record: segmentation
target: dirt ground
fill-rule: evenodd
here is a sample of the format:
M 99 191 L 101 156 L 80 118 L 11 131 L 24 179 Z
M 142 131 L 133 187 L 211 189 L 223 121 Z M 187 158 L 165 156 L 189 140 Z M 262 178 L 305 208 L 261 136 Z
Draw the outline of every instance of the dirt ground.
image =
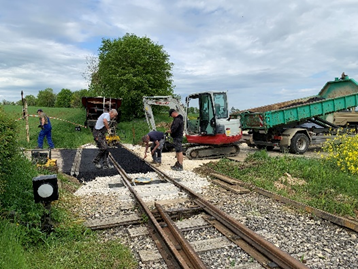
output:
M 176 161 L 175 152 L 163 152 L 162 157 L 162 163 L 160 167 L 157 167 L 161 170 L 170 170 L 170 166 L 174 165 Z M 184 155 L 184 170 L 192 171 L 196 168 L 201 166 L 201 165 L 206 163 L 211 162 L 219 161 L 221 159 L 197 160 L 189 160 Z M 247 155 L 253 153 L 259 149 L 249 147 L 243 142 L 240 146 L 240 152 L 237 156 L 232 158 L 238 161 L 244 161 Z M 303 155 L 299 155 L 287 154 L 294 156 L 301 157 L 314 158 L 318 158 L 320 155 L 317 153 L 320 151 L 320 147 L 315 146 L 311 146 L 309 150 Z M 142 158 L 144 157 L 144 153 L 145 147 L 138 145 L 124 144 L 124 148 L 125 147 L 130 150 L 137 155 Z M 268 152 L 269 156 L 281 156 L 283 155 L 278 148 Z M 145 160 L 151 162 L 152 160 L 150 154 Z
M 175 153 L 174 151 L 172 152 L 163 152 L 162 155 L 162 163 L 158 168 L 161 170 L 171 170 L 170 166 L 174 165 L 176 161 Z M 200 160 L 188 160 L 184 155 L 184 162 L 183 164 L 184 170 L 192 171 L 196 168 L 205 163 L 207 163 L 213 161 L 217 161 L 220 159 Z M 123 146 L 130 150 L 137 155 L 143 159 L 144 155 L 145 147 L 143 146 L 136 145 L 134 146 L 130 144 L 124 144 Z M 148 162 L 152 161 L 150 154 L 146 154 L 148 155 L 146 159 L 144 159 Z

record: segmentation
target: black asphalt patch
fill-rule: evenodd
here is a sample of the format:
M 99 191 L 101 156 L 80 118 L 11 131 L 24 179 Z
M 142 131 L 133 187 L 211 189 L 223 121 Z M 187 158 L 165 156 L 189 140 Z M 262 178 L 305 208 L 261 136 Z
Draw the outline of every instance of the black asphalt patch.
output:
M 141 173 L 154 172 L 154 170 L 142 159 L 130 151 L 120 146 L 117 148 L 111 148 L 110 151 L 115 160 L 116 160 L 125 171 L 127 174 L 136 173 Z
M 96 168 L 92 161 L 98 153 L 98 149 L 82 149 L 81 160 L 79 170 L 79 175 L 76 177 L 81 181 L 90 181 L 96 178 L 96 177 L 113 176 L 118 174 L 118 172 L 115 168 L 111 169 L 100 169 Z M 118 148 L 110 148 L 109 150 L 114 158 L 125 171 L 125 172 L 129 174 L 136 173 L 145 173 L 154 171 L 145 161 L 126 149 L 119 146 Z M 70 174 L 73 165 L 77 150 L 76 149 L 72 150 L 61 150 L 61 157 L 63 161 L 63 165 L 62 169 L 63 173 Z
M 93 160 L 96 156 L 98 153 L 98 149 L 83 149 L 82 152 L 80 165 L 79 170 L 79 175 L 76 177 L 84 181 L 90 181 L 98 177 L 113 176 L 118 174 L 117 170 L 113 168 L 114 169 L 100 169 L 96 168 L 93 162 Z
M 73 165 L 74 160 L 76 155 L 77 150 L 75 149 L 61 149 L 60 152 L 61 157 L 62 161 L 62 169 L 63 173 L 70 175 L 71 169 Z

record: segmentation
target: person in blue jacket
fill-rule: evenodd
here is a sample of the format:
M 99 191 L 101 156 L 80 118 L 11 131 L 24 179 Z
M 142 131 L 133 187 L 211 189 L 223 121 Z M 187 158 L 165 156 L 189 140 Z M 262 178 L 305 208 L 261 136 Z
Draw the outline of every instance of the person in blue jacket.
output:
M 37 112 L 39 117 L 40 125 L 37 127 L 41 128 L 41 130 L 38 137 L 38 148 L 42 149 L 43 147 L 43 143 L 45 136 L 46 138 L 50 149 L 55 149 L 54 143 L 53 143 L 51 134 L 52 128 L 50 120 L 48 116 L 44 113 L 42 109 L 38 109 Z

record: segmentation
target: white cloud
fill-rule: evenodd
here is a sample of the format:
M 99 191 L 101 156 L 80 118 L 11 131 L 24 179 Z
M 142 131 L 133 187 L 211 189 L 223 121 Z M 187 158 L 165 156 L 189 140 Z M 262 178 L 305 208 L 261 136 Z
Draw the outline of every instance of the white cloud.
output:
M 347 0 L 335 1 L 311 0 L 292 2 L 274 0 L 270 1 L 257 0 L 244 2 L 237 2 L 221 0 L 197 1 L 172 1 L 154 0 L 148 1 L 82 0 L 62 1 L 57 4 L 42 0 L 20 1 L 3 1 L 0 16 L 0 98 L 15 101 L 20 99 L 18 92 L 25 89 L 25 94 L 37 95 L 38 91 L 51 87 L 57 93 L 63 88 L 68 88 L 72 91 L 87 87 L 86 82 L 82 75 L 86 68 L 86 55 L 96 54 L 103 38 L 118 38 L 127 33 L 148 37 L 158 44 L 163 45 L 174 65 L 173 73 L 176 93 L 184 96 L 189 93 L 210 90 L 228 90 L 230 105 L 241 109 L 248 108 L 315 95 L 327 81 L 332 80 L 343 72 L 358 80 L 358 61 L 355 57 L 358 40 L 357 16 L 358 6 L 355 1 Z

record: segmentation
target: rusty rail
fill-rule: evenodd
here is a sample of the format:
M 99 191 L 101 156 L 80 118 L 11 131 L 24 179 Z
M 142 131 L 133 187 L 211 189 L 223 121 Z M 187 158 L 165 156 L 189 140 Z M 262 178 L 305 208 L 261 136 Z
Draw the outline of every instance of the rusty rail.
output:
M 272 267 L 289 269 L 293 268 L 300 269 L 309 268 L 302 263 L 263 238 L 224 212 L 207 201 L 200 195 L 194 192 L 185 186 L 176 181 L 157 168 L 152 166 L 152 169 L 159 175 L 190 195 L 198 205 L 202 207 L 204 211 L 213 217 L 221 224 L 227 228 L 234 236 L 236 241 L 243 239 L 249 246 L 248 249 L 253 252 L 258 251 L 261 258 L 256 260 L 266 268 Z M 169 237 L 173 237 L 173 233 L 175 234 L 174 228 L 170 228 L 174 231 L 171 235 L 167 235 L 156 221 L 153 215 L 146 206 L 139 196 L 138 201 L 143 210 L 147 215 L 150 222 L 156 231 L 155 233 L 160 235 L 162 237 L 163 245 L 172 253 L 169 259 L 165 260 L 169 262 L 175 260 L 175 266 L 179 266 L 182 268 L 201 268 L 199 267 L 188 267 L 188 265 L 178 251 L 173 243 L 171 242 Z M 128 181 L 126 173 L 114 159 L 110 153 L 110 158 L 113 163 L 122 177 L 127 179 L 125 183 L 131 192 L 137 197 L 137 194 Z M 164 259 L 165 252 L 160 250 L 163 257 Z M 167 266 L 171 268 L 178 268 L 176 267 Z
M 109 158 L 114 165 L 120 175 L 121 175 L 123 182 L 130 191 L 134 196 L 142 210 L 148 217 L 149 224 L 152 230 L 153 231 L 149 230 L 151 235 L 153 239 L 157 245 L 158 249 L 166 263 L 169 268 L 193 268 L 197 269 L 202 268 L 206 268 L 205 266 L 199 258 L 186 241 L 183 237 L 180 237 L 180 233 L 176 232 L 177 229 L 173 228 L 173 223 L 170 222 L 168 215 L 167 216 L 159 205 L 157 208 L 163 218 L 166 218 L 166 222 L 169 228 L 172 233 L 172 235 L 165 232 L 161 226 L 157 221 L 152 213 L 145 203 L 134 189 L 130 183 L 131 180 L 120 165 L 119 165 L 110 152 Z M 174 237 L 180 244 L 180 245 L 185 250 L 179 252 L 177 248 L 169 237 Z
M 309 268 L 302 263 L 263 238 L 248 228 L 207 201 L 200 195 L 194 192 L 185 186 L 177 182 L 163 172 L 153 166 L 154 170 L 179 188 L 187 192 L 194 198 L 196 203 L 203 207 L 203 210 L 214 217 L 228 228 L 234 233 L 267 257 L 273 262 L 281 268 L 293 269 L 292 268 L 300 269 Z M 265 266 L 267 264 L 262 264 Z
M 203 269 L 207 268 L 198 256 L 196 252 L 194 250 L 174 223 L 162 207 L 162 206 L 156 203 L 155 205 L 163 219 L 167 225 L 168 228 L 175 239 L 176 243 L 177 241 L 180 246 L 180 250 L 179 251 L 187 262 L 190 268 Z

